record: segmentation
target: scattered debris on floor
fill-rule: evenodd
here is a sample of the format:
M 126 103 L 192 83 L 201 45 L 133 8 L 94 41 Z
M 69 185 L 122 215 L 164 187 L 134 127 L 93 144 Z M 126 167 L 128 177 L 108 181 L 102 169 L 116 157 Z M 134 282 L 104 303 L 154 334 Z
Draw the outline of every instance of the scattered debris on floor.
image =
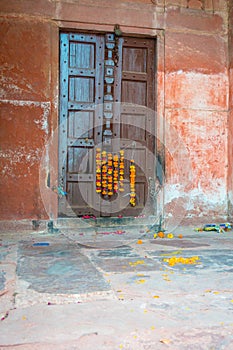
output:
M 60 197 L 58 198 L 62 198 L 62 197 L 67 195 L 68 193 L 65 191 L 64 190 L 61 186 L 53 186 L 52 189 L 53 192 L 58 193 L 56 194 Z
M 165 233 L 163 231 L 159 231 L 157 235 L 159 238 L 165 238 Z
M 143 244 L 143 242 L 140 238 L 137 242 L 137 244 Z
M 8 310 L 4 315 L 1 316 L 1 321 L 5 320 L 9 315 L 9 314 Z
M 153 237 L 155 238 L 153 239 L 159 238 L 163 238 L 161 239 L 165 238 L 172 239 L 174 238 L 174 234 L 170 233 L 166 234 L 162 231 L 161 231 L 157 233 L 154 233 Z M 179 238 L 181 238 L 180 236 Z
M 97 232 L 97 234 L 107 235 L 114 234 L 121 235 L 127 232 L 123 230 L 117 230 L 115 231 L 109 231 L 101 232 Z
M 171 340 L 167 339 L 161 339 L 160 342 L 164 344 L 170 344 L 171 342 Z
M 96 217 L 93 215 L 84 215 L 83 214 L 82 219 L 91 219 L 96 220 Z
M 174 256 L 170 258 L 164 258 L 163 261 L 168 263 L 169 266 L 175 266 L 177 264 L 189 265 L 193 265 L 198 264 L 200 259 L 199 256 L 197 256 L 187 257 L 188 258 Z
M 196 228 L 195 227 L 195 231 L 200 232 L 205 231 L 209 232 L 210 231 L 214 231 L 219 233 L 223 233 L 232 229 L 232 225 L 229 223 L 223 223 L 219 224 L 208 224 L 204 225 L 201 229 L 200 227 Z
M 53 233 L 51 234 L 55 233 L 58 233 L 59 231 L 59 229 L 54 227 L 54 222 L 51 220 L 49 221 L 47 227 L 48 225 L 48 233 Z
M 138 260 L 134 262 L 129 262 L 129 265 L 133 267 L 137 266 L 138 265 L 145 264 L 145 261 L 143 260 Z
M 34 247 L 39 247 L 48 246 L 51 244 L 47 242 L 38 242 L 33 244 Z
M 135 283 L 140 284 L 142 284 L 146 282 L 146 280 L 144 279 L 138 279 L 140 280 L 136 280 Z

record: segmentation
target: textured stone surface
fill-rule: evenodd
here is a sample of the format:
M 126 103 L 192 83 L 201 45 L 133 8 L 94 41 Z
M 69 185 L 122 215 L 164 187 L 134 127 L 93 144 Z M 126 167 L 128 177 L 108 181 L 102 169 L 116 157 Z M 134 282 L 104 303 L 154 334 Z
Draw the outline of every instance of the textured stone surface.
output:
M 39 168 L 41 156 L 44 149 L 44 143 L 47 137 L 50 112 L 50 103 L 43 103 L 27 101 L 6 101 L 1 104 L 1 125 L 6 133 L 0 135 L 1 141 L 1 165 L 2 169 L 1 188 L 2 195 L 1 204 L 1 215 L 2 219 L 19 219 L 23 217 L 39 217 L 44 215 L 44 210 L 40 199 L 39 178 Z
M 226 202 L 227 194 L 226 188 L 227 180 L 227 140 L 228 136 L 227 129 L 227 112 L 217 112 L 185 109 L 181 110 L 172 109 L 168 109 L 166 114 L 168 125 L 171 125 L 167 134 L 167 143 L 168 151 L 166 159 L 167 159 L 167 182 L 165 195 L 167 199 L 167 212 L 176 217 L 179 215 L 184 217 L 187 213 L 191 217 L 202 217 L 208 213 L 209 218 L 206 219 L 211 221 L 218 217 L 222 221 L 221 217 L 227 210 Z M 176 148 L 172 147 L 176 139 Z
M 181 70 L 166 75 L 166 107 L 171 108 L 182 108 L 201 111 L 205 110 L 222 111 L 226 110 L 228 102 L 228 81 L 227 76 L 220 74 L 216 75 L 216 74 L 209 75 L 193 72 L 186 73 Z
M 221 15 L 215 14 L 213 15 L 212 13 L 208 14 L 206 12 L 198 13 L 198 17 L 196 12 L 191 11 L 186 8 L 175 8 L 177 9 L 172 8 L 168 8 L 167 15 L 166 28 L 181 30 L 183 31 L 185 29 L 188 31 L 194 30 L 211 33 L 220 32 L 224 30 L 224 23 L 223 19 Z
M 91 254 L 91 259 L 95 265 L 99 266 L 103 270 L 107 272 L 118 272 L 123 271 L 121 272 L 144 271 L 154 271 L 159 269 L 159 264 L 155 263 L 152 259 L 150 259 L 145 256 L 141 256 L 134 251 L 130 248 L 126 246 L 126 247 L 119 248 L 110 250 L 102 250 L 99 252 Z
M 220 252 L 216 249 L 212 249 L 206 250 L 202 248 L 206 246 L 204 244 L 185 241 L 189 243 L 179 244 L 164 244 L 164 245 L 177 247 L 183 249 L 176 252 L 171 252 L 170 256 L 167 251 L 152 251 L 148 252 L 150 256 L 153 256 L 155 261 L 160 261 L 164 258 L 171 258 L 175 255 L 178 259 L 181 256 L 185 258 L 189 258 L 193 256 L 198 256 L 199 258 L 196 264 L 191 265 L 177 264 L 172 266 L 172 270 L 176 270 L 181 272 L 185 274 L 194 273 L 198 273 L 199 270 L 208 269 L 212 269 L 216 272 L 226 272 L 233 273 L 233 258 L 232 251 L 226 249 L 222 252 Z M 169 267 L 168 263 L 163 262 L 163 267 Z M 184 248 L 196 248 L 196 250 L 191 249 L 187 250 Z M 153 242 L 159 244 L 158 241 Z M 206 244 L 207 247 L 211 245 Z M 160 245 L 163 245 L 162 241 Z
M 50 25 L 38 20 L 30 20 L 19 18 L 5 19 L 1 18 L 1 29 L 4 34 L 3 40 L 1 42 L 1 98 L 8 100 L 46 101 L 50 95 L 50 89 L 49 78 L 51 69 L 50 52 Z
M 185 71 L 192 72 L 194 76 L 197 72 L 204 74 L 212 74 L 225 73 L 227 55 L 225 38 L 221 35 L 211 35 L 211 36 L 204 32 L 204 33 L 199 32 L 197 33 L 188 32 L 184 30 L 180 31 L 175 32 L 168 31 L 166 34 L 166 72 L 180 72 Z
M 230 218 L 233 218 L 233 5 L 230 1 L 229 12 L 229 66 L 229 84 L 230 88 L 229 99 L 229 129 L 228 150 L 228 199 L 229 207 L 228 209 Z
M 3 263 L 3 262 L 6 257 L 8 253 L 7 248 L 8 247 L 4 245 L 0 245 L 0 262 Z
M 202 243 L 197 243 L 188 241 L 183 239 L 182 240 L 178 239 L 180 240 L 175 239 L 171 240 L 167 240 L 161 239 L 163 240 L 155 240 L 151 241 L 151 244 L 162 245 L 170 247 L 186 248 L 190 248 L 194 247 L 196 248 L 205 246 L 209 246 L 208 244 Z
M 25 243 L 21 243 L 19 247 L 19 256 L 17 270 L 18 277 L 29 283 L 29 288 L 42 293 L 75 294 L 79 294 L 91 292 L 95 292 L 109 290 L 110 286 L 104 279 L 87 257 L 82 254 L 78 248 L 73 245 L 67 246 L 66 245 L 60 246 L 48 245 L 50 246 L 38 246 L 38 247 Z
M 171 148 L 175 135 L 178 141 L 183 142 L 184 146 L 188 153 L 191 166 L 192 176 L 192 183 L 194 188 L 197 188 L 199 184 L 202 188 L 206 188 L 210 191 L 216 190 L 217 181 L 219 181 L 219 185 L 225 185 L 220 181 L 225 181 L 227 171 L 226 166 L 226 161 L 225 157 L 227 150 L 227 135 L 226 131 L 227 125 L 227 113 L 224 112 L 220 113 L 205 111 L 184 110 L 180 111 L 170 109 L 167 113 L 167 119 L 169 124 L 173 126 L 174 133 L 168 134 L 168 145 L 171 149 L 171 154 L 175 163 L 176 161 L 176 166 L 181 166 L 184 172 L 189 165 L 182 163 L 182 157 L 179 158 L 179 154 L 182 150 L 181 146 L 174 149 Z M 216 181 L 215 185 L 209 181 Z
M 51 50 L 50 25 L 39 19 L 17 17 L 1 19 L 4 37 L 1 43 L 1 115 L 2 131 L 0 135 L 1 143 L 1 153 L 3 178 L 1 180 L 1 219 L 40 218 L 45 216 L 44 209 L 41 202 L 39 184 L 39 167 L 41 158 L 49 133 L 52 120 L 52 104 L 50 100 L 52 94 L 51 85 Z
M 4 290 L 5 286 L 5 279 L 6 281 L 5 276 L 5 272 L 4 271 L 0 271 L 0 291 L 3 290 Z
M 164 242 L 175 242 L 178 234 L 182 233 L 185 238 L 178 240 L 186 245 L 185 249 L 168 246 L 155 246 L 150 239 L 144 239 L 140 246 L 134 241 L 120 248 L 90 250 L 86 248 L 79 249 L 76 244 L 69 244 L 66 235 L 49 235 L 19 231 L 15 234 L 2 234 L 2 245 L 10 248 L 4 263 L 5 275 L 4 289 L 0 290 L 0 312 L 1 318 L 0 349 L 43 350 L 92 349 L 103 350 L 124 349 L 133 350 L 162 350 L 218 349 L 231 350 L 233 345 L 232 331 L 233 319 L 232 246 L 233 240 L 232 231 L 220 234 L 216 232 L 194 232 L 191 228 L 179 227 L 174 233 L 174 240 L 159 239 Z M 134 267 L 130 270 L 121 270 L 117 262 L 140 261 L 144 260 L 146 255 L 156 266 L 153 270 L 146 263 L 143 271 L 139 271 Z M 198 264 L 169 266 L 163 259 L 175 256 L 184 257 L 199 256 Z M 106 267 L 110 259 L 114 268 L 107 272 L 99 267 L 98 260 L 106 261 Z M 90 257 L 94 268 L 98 271 L 99 281 L 96 280 L 90 267 Z M 51 244 L 48 246 L 32 246 L 38 242 Z M 86 289 L 78 288 L 81 282 L 86 285 Z M 23 276 L 17 275 L 20 269 L 25 272 Z M 72 287 L 69 292 L 78 294 L 63 294 Z M 12 303 L 6 303 L 6 296 Z M 36 287 L 37 292 L 30 287 L 30 282 L 32 287 Z M 73 287 L 77 276 L 79 280 Z M 20 243 L 15 239 L 20 236 Z M 105 288 L 107 282 L 109 293 Z
M 99 267 L 104 271 L 109 272 L 116 272 L 123 271 L 127 272 L 138 271 L 136 272 L 145 271 L 154 271 L 159 270 L 159 265 L 151 259 L 145 258 L 143 258 L 139 256 L 138 259 L 132 258 L 126 258 L 122 259 L 116 258 L 108 259 L 106 258 L 102 259 L 94 257 L 92 258 L 95 264 Z M 138 265 L 138 261 L 140 261 L 139 263 Z

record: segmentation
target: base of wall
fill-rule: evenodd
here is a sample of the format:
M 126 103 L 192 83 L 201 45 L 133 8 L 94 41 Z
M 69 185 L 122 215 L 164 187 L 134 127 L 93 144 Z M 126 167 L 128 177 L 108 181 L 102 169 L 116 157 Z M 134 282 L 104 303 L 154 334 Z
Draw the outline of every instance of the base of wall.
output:
M 202 227 L 204 224 L 213 223 L 217 224 L 227 222 L 233 222 L 233 216 L 230 217 L 224 216 L 216 218 L 211 217 L 193 218 L 184 217 L 178 223 L 176 218 L 165 218 L 161 226 L 152 216 L 147 218 L 112 218 L 108 219 L 104 218 L 90 219 L 84 219 L 80 218 L 72 219 L 42 220 L 32 220 L 28 219 L 22 220 L 16 220 L 0 221 L 0 234 L 10 233 L 14 234 L 21 233 L 36 233 L 55 234 L 61 232 L 63 229 L 86 230 L 104 227 L 110 229 L 116 227 L 123 227 L 140 229 L 141 228 L 149 228 L 153 227 L 154 231 L 162 229 L 166 231 L 172 231 L 179 227 L 193 227 L 191 228 Z

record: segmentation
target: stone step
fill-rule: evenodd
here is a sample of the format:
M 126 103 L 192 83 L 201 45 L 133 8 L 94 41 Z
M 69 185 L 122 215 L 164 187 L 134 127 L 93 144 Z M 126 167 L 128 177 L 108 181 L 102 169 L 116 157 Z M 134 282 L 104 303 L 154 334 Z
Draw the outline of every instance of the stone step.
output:
M 123 227 L 127 226 L 129 228 L 138 227 L 142 227 L 155 225 L 159 225 L 158 219 L 154 216 L 149 216 L 147 217 L 124 217 L 120 218 L 116 217 L 106 218 L 91 218 L 87 219 L 79 218 L 61 218 L 54 220 L 54 226 L 61 228 L 87 228 L 103 227 L 101 228 L 108 227 L 106 228 L 115 227 Z

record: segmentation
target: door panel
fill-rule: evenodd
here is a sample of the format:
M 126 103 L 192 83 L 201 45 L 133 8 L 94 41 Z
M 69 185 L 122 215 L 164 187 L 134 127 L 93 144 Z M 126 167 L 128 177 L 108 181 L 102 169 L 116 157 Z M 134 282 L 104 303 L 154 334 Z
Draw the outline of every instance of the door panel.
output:
M 146 106 L 147 104 L 146 94 L 147 94 L 146 90 L 147 86 L 146 87 L 146 82 L 135 81 L 123 80 L 122 85 L 122 102 L 126 102 Z M 130 79 L 129 75 L 126 79 Z M 125 73 L 124 78 L 126 75 Z
M 102 122 L 102 106 L 96 107 L 102 99 L 104 87 L 103 75 L 104 49 L 104 38 L 100 36 L 83 34 L 70 34 L 62 33 L 60 39 L 60 120 L 59 163 L 59 177 L 60 183 L 66 190 L 68 194 L 67 199 L 62 197 L 59 201 L 59 216 L 69 216 L 72 211 L 76 215 L 80 216 L 87 213 L 92 214 L 99 211 L 99 207 L 98 198 L 96 198 L 93 183 L 94 161 L 93 152 L 95 144 L 101 142 L 101 132 L 100 130 Z
M 135 46 L 138 42 L 134 40 L 128 39 L 126 43 L 131 43 L 132 46 L 132 43 L 134 47 L 124 46 L 123 49 L 123 67 L 122 67 L 124 72 L 131 72 L 146 73 L 147 69 L 147 48 L 140 48 L 142 47 L 136 48 Z
M 121 101 L 126 104 L 122 104 L 120 117 L 121 123 L 121 147 L 126 150 L 126 159 L 128 159 L 126 167 L 126 179 L 129 179 L 129 160 L 134 158 L 136 166 L 136 193 L 137 205 L 133 209 L 129 204 L 126 208 L 122 209 L 123 215 L 138 215 L 145 209 L 146 214 L 150 215 L 154 213 L 155 203 L 149 200 L 148 179 L 155 177 L 155 124 L 156 126 L 155 112 L 155 44 L 153 39 L 135 38 L 124 38 L 122 41 L 122 55 L 121 92 Z M 130 190 L 128 185 L 126 192 Z
M 148 201 L 148 178 L 155 178 L 155 139 L 154 135 L 156 124 L 155 113 L 155 43 L 153 39 L 122 37 L 115 41 L 113 34 L 96 35 L 72 33 L 62 33 L 60 37 L 60 120 L 59 143 L 59 184 L 68 192 L 67 197 L 59 198 L 59 216 L 95 214 L 96 216 L 139 215 L 146 206 L 147 214 L 153 214 L 155 204 Z M 95 164 L 96 150 L 99 146 L 113 153 L 118 153 L 120 149 L 125 149 L 125 192 L 121 193 L 115 198 L 104 198 L 96 193 L 95 180 Z M 129 203 L 129 160 L 134 158 L 136 166 L 136 184 L 137 206 L 132 208 Z
M 86 138 L 93 139 L 94 137 L 94 132 L 93 128 L 94 122 L 94 112 L 85 111 L 79 112 L 81 111 L 72 111 L 69 113 L 68 124 L 68 130 L 70 138 L 74 138 L 77 139 L 82 138 Z

